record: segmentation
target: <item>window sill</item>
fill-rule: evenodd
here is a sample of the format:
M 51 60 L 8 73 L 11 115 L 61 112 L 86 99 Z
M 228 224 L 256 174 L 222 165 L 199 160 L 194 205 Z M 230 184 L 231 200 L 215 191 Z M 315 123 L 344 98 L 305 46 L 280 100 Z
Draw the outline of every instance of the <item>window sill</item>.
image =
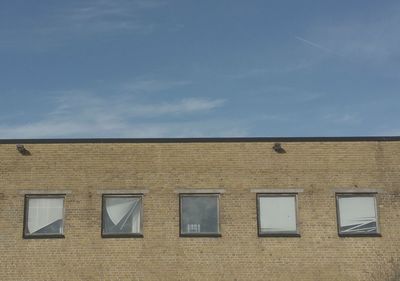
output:
M 190 237 L 194 238 L 199 237 L 203 237 L 207 238 L 205 237 L 216 238 L 221 237 L 221 234 L 219 233 L 184 233 L 186 234 L 181 233 L 180 236 L 181 237 Z
M 24 234 L 23 237 L 23 239 L 61 239 L 65 238 L 65 235 L 63 234 L 57 234 L 39 235 L 34 235 Z
M 143 234 L 136 233 L 126 234 L 103 234 L 102 232 L 101 237 L 104 238 L 142 238 L 144 237 Z
M 379 233 L 349 233 L 343 234 L 345 233 L 339 233 L 338 236 L 341 237 L 345 238 L 348 237 L 381 237 L 383 236 Z
M 260 233 L 259 232 L 258 237 L 283 237 L 281 238 L 290 237 L 300 237 L 302 236 L 298 233 Z

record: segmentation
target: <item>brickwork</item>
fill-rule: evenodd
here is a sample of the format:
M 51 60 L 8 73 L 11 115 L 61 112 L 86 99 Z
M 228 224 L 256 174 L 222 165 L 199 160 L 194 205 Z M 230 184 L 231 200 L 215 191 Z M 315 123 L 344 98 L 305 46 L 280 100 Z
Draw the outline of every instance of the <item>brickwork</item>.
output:
M 105 143 L 26 144 L 31 156 L 24 156 L 17 152 L 14 144 L 0 144 L 0 280 L 38 280 L 42 281 L 71 280 L 201 280 L 358 281 L 395 281 L 400 274 L 400 142 L 394 141 L 354 142 L 293 142 L 281 143 L 287 153 L 279 154 L 272 150 L 273 142 Z M 250 191 L 255 188 L 304 189 L 298 196 L 300 237 L 257 237 L 256 194 Z M 224 189 L 220 203 L 220 222 L 222 238 L 179 238 L 179 196 L 175 191 L 182 188 L 193 189 L 215 188 Z M 336 222 L 335 189 L 378 189 L 379 219 L 382 237 L 338 237 Z M 147 190 L 144 199 L 144 238 L 101 238 L 101 190 Z M 24 192 L 68 191 L 65 201 L 65 239 L 22 239 Z

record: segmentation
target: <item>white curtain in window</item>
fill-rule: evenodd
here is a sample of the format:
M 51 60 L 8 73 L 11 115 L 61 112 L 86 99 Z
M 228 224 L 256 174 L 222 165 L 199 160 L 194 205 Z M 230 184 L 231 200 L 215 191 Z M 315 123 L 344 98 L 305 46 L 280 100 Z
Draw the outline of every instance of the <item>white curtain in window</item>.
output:
M 140 233 L 140 198 L 125 198 L 119 197 L 113 198 L 111 197 L 106 199 L 106 211 L 112 222 L 116 226 L 120 226 L 121 230 L 127 225 L 131 224 L 132 228 L 132 233 Z
M 359 196 L 361 197 L 343 197 L 339 198 L 339 208 L 340 222 L 341 232 L 372 232 L 376 231 L 376 214 L 375 197 Z
M 61 226 L 60 221 L 64 220 L 63 219 L 63 198 L 29 198 L 28 209 L 28 219 L 27 223 L 28 231 L 31 235 L 32 234 L 41 230 L 47 227 L 51 227 L 52 224 L 57 223 Z M 58 227 L 57 233 L 61 233 L 62 231 L 61 227 Z
M 269 197 L 259 197 L 260 227 L 262 232 L 281 232 L 296 231 L 296 210 L 295 197 L 280 197 L 273 196 Z

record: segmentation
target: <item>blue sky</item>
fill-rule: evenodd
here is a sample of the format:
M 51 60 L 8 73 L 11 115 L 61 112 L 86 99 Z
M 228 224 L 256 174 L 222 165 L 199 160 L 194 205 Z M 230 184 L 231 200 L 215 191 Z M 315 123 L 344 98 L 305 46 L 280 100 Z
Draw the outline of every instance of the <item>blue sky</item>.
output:
M 243 136 L 329 136 L 400 135 L 400 92 L 400 3 L 396 1 L 330 1 L 200 0 L 103 0 L 35 1 L 1 0 L 0 6 L 0 138 L 68 138 L 91 137 L 220 137 Z

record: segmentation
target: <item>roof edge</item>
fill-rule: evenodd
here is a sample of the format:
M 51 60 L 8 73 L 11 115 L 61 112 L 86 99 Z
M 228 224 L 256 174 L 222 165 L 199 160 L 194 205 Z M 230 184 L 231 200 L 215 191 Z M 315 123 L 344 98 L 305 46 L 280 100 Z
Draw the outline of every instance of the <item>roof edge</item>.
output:
M 209 137 L 201 138 L 71 138 L 37 139 L 0 139 L 0 144 L 53 144 L 76 143 L 201 143 L 224 142 L 359 142 L 374 141 L 378 142 L 391 141 L 400 141 L 400 136 L 352 136 L 350 137 L 223 137 L 207 138 Z

